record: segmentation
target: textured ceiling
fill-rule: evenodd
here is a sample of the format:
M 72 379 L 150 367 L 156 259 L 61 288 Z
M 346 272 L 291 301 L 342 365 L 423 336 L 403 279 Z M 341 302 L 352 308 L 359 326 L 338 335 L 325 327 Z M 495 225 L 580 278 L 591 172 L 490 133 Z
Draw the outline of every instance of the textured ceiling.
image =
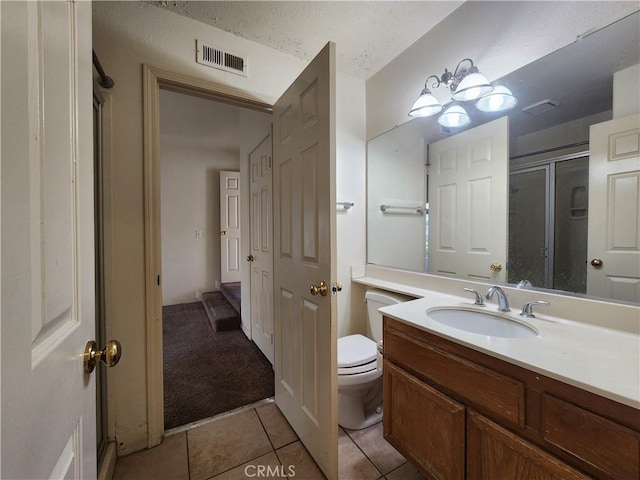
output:
M 337 44 L 337 69 L 343 72 L 362 79 L 367 79 L 378 71 L 462 4 L 460 1 L 229 1 L 156 1 L 146 2 L 199 21 L 244 38 L 308 61 L 330 40 Z

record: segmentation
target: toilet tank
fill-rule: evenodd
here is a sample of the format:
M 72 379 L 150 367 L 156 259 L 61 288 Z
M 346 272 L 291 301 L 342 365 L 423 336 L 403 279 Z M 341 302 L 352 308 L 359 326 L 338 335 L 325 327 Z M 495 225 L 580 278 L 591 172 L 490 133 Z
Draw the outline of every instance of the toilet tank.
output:
M 367 305 L 367 336 L 378 343 L 382 340 L 382 315 L 378 310 L 379 308 L 400 303 L 415 299 L 401 294 L 375 289 L 371 289 L 366 292 L 365 297 L 365 301 Z

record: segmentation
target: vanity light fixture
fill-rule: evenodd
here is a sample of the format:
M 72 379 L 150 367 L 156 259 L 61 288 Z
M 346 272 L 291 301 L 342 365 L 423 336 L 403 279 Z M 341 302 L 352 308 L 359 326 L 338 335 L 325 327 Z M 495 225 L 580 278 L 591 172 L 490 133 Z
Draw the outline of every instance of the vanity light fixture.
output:
M 452 73 L 446 67 L 442 76 L 431 75 L 426 79 L 424 88 L 410 110 L 409 115 L 415 117 L 420 117 L 436 115 L 443 110 L 443 106 L 432 93 L 428 85 L 430 80 L 434 80 L 430 87 L 435 89 L 443 85 L 450 88 L 452 95 L 452 100 L 459 102 L 478 100 L 476 104 L 477 108 L 486 112 L 499 112 L 513 107 L 517 101 L 509 89 L 503 86 L 493 86 L 479 71 L 471 59 L 466 58 L 460 61 Z M 470 118 L 463 106 L 455 104 L 445 110 L 438 119 L 439 123 L 446 127 L 458 127 L 465 126 L 470 122 Z

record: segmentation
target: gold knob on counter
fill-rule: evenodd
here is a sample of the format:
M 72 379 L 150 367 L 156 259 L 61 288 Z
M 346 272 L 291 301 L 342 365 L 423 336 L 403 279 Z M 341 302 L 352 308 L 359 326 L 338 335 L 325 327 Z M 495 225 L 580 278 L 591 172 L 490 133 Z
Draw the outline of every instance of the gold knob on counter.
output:
M 495 272 L 497 272 L 501 271 L 502 267 L 502 264 L 499 262 L 495 262 L 490 265 L 490 269 Z
M 101 361 L 108 367 L 116 366 L 121 357 L 122 350 L 120 342 L 116 340 L 110 340 L 102 350 L 97 350 L 97 343 L 94 341 L 90 341 L 86 344 L 83 363 L 85 373 L 92 373 L 95 368 L 97 361 Z
M 310 288 L 310 293 L 315 296 L 319 293 L 323 296 L 327 296 L 328 287 L 327 283 L 323 281 L 321 281 L 319 285 L 311 285 Z
M 603 266 L 603 262 L 602 260 L 598 258 L 594 258 L 590 262 L 592 266 L 598 268 Z

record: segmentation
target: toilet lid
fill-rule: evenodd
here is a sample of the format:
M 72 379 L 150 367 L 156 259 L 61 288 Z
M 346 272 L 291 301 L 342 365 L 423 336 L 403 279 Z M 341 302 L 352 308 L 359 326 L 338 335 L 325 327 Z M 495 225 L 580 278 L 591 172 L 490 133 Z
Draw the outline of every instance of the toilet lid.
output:
M 344 368 L 352 367 L 369 363 L 376 359 L 376 343 L 364 336 L 359 334 L 339 338 L 337 347 L 338 355 L 338 368 Z

